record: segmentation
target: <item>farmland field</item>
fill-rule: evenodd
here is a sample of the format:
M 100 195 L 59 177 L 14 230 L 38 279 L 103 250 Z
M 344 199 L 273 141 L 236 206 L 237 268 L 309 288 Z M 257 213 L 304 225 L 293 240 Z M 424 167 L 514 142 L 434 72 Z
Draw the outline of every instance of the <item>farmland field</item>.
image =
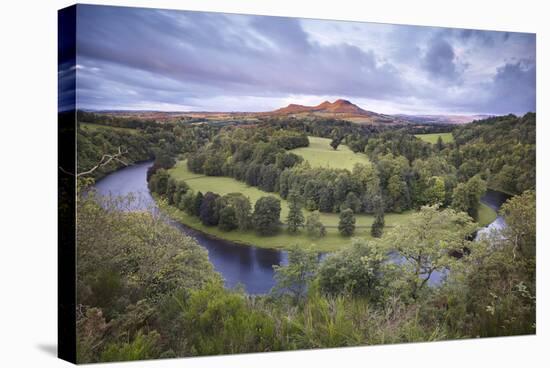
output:
M 454 139 L 451 133 L 433 133 L 429 134 L 418 134 L 414 136 L 426 142 L 430 143 L 435 144 L 440 136 L 442 137 L 443 143 L 449 143 L 454 141 Z
M 363 154 L 357 154 L 350 150 L 348 146 L 341 144 L 336 151 L 330 145 L 331 140 L 327 138 L 311 137 L 310 135 L 309 139 L 310 145 L 307 147 L 294 149 L 292 152 L 301 156 L 310 163 L 312 167 L 335 168 L 352 170 L 355 164 L 369 164 L 370 162 L 367 156 Z

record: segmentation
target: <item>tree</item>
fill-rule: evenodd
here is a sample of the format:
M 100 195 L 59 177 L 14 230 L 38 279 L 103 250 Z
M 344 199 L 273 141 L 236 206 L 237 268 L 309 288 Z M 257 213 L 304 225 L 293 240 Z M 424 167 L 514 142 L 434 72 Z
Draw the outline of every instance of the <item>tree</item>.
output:
M 478 175 L 471 178 L 465 183 L 459 183 L 453 191 L 453 197 L 452 206 L 454 209 L 468 213 L 474 220 L 478 220 L 478 211 L 479 209 L 481 196 L 486 192 L 486 182 Z
M 248 230 L 251 226 L 251 205 L 250 200 L 246 196 L 241 193 L 230 193 L 222 197 L 224 201 L 224 206 L 229 206 L 234 209 L 238 227 L 240 231 Z
M 436 145 L 436 149 L 438 152 L 442 151 L 444 147 L 444 143 L 441 135 L 439 135 L 437 141 Z
M 286 168 L 289 168 L 294 166 L 302 162 L 303 158 L 302 157 L 291 152 L 282 152 L 278 154 L 277 153 L 276 160 L 276 164 L 275 164 L 278 169 L 282 171 Z
M 376 238 L 378 238 L 382 237 L 384 226 L 385 226 L 384 213 L 384 212 L 380 210 L 376 212 L 374 221 L 372 225 L 371 226 L 371 235 Z
M 405 224 L 397 226 L 384 237 L 384 242 L 388 248 L 389 252 L 396 254 L 398 274 L 402 275 L 400 279 L 412 298 L 416 299 L 421 291 L 426 285 L 435 272 L 441 272 L 451 267 L 455 259 L 451 254 L 464 254 L 464 250 L 471 247 L 470 242 L 465 239 L 476 230 L 476 226 L 466 214 L 449 209 L 440 210 L 438 205 L 422 207 L 420 211 L 412 215 L 410 220 Z M 395 288 L 401 288 L 397 284 Z
M 332 212 L 334 207 L 333 198 L 333 192 L 332 188 L 328 187 L 324 187 L 320 190 L 319 195 L 319 210 L 322 212 Z
M 313 211 L 307 218 L 305 227 L 309 235 L 313 237 L 320 238 L 326 236 L 326 229 L 320 220 L 320 216 L 319 211 Z
M 358 196 L 353 192 L 349 192 L 346 196 L 344 203 L 341 206 L 341 210 L 347 209 L 351 209 L 354 213 L 356 213 L 360 212 L 361 206 L 361 202 Z
M 432 176 L 428 182 L 428 186 L 425 192 L 425 197 L 427 204 L 431 205 L 438 204 L 443 204 L 445 201 L 445 197 L 446 193 L 445 188 L 445 183 L 444 179 L 438 176 Z
M 222 174 L 222 166 L 224 162 L 224 158 L 222 154 L 219 154 L 215 155 L 208 155 L 208 156 L 205 160 L 203 166 L 203 171 L 205 175 L 212 176 L 221 176 Z
M 340 144 L 342 140 L 340 137 L 336 137 L 331 140 L 330 145 L 334 150 L 338 150 L 337 149 Z
M 304 226 L 304 216 L 302 212 L 302 205 L 300 196 L 296 190 L 292 190 L 288 197 L 289 208 L 289 212 L 287 218 L 288 231 L 291 233 L 296 233 L 300 227 Z
M 373 242 L 367 242 L 363 240 L 356 240 L 351 247 L 332 254 L 323 261 L 318 272 L 319 284 L 322 291 L 334 295 L 350 294 L 354 296 L 366 297 L 371 302 L 379 302 L 383 289 L 383 269 L 386 262 L 386 255 L 383 248 Z
M 275 165 L 262 165 L 260 170 L 259 183 L 259 187 L 263 190 L 269 192 L 273 192 L 277 189 L 280 172 Z
M 517 196 L 513 197 L 503 204 L 500 211 L 506 222 L 507 226 L 504 230 L 504 234 L 509 241 L 513 244 L 513 249 L 517 249 L 522 256 L 528 258 L 534 258 L 536 251 L 536 196 L 534 191 L 529 190 Z
M 253 219 L 255 227 L 258 233 L 262 235 L 273 235 L 279 230 L 280 222 L 280 213 L 281 209 L 280 200 L 272 196 L 264 196 L 257 200 L 254 207 Z
M 509 335 L 530 334 L 536 332 L 536 289 L 535 266 L 535 239 L 536 235 L 535 220 L 535 192 L 528 191 L 509 200 L 501 207 L 501 215 L 505 218 L 507 226 L 471 244 L 479 245 L 472 249 L 466 260 L 462 259 L 451 271 L 446 284 L 450 286 L 447 297 L 454 299 L 448 314 L 457 316 L 471 325 L 469 334 L 480 337 Z M 464 310 L 469 312 L 468 317 L 464 317 Z
M 296 246 L 288 252 L 289 261 L 287 266 L 273 266 L 275 273 L 274 277 L 277 283 L 274 289 L 275 292 L 284 293 L 289 293 L 294 297 L 295 303 L 303 298 L 307 290 L 308 283 L 314 278 L 318 265 L 318 257 L 316 252 L 308 250 Z
M 173 204 L 177 207 L 179 207 L 182 198 L 187 192 L 189 190 L 189 186 L 183 181 L 177 181 L 176 184 L 174 191 L 172 195 L 172 200 Z
M 202 207 L 203 196 L 202 192 L 199 191 L 195 196 L 193 206 L 193 215 L 194 215 L 198 217 L 200 215 L 201 205 Z
M 226 206 L 220 210 L 219 215 L 219 220 L 218 225 L 221 230 L 226 231 L 232 231 L 238 227 L 238 222 L 235 209 L 230 206 Z
M 220 196 L 217 194 L 211 192 L 207 192 L 204 196 L 200 208 L 199 213 L 199 217 L 202 223 L 203 224 L 209 226 L 214 226 L 218 224 L 219 220 L 219 210 L 217 200 Z
M 165 195 L 166 193 L 168 184 L 170 177 L 169 173 L 163 169 L 159 169 L 151 178 L 149 182 L 149 187 L 151 191 L 156 193 L 160 195 Z
M 174 195 L 176 191 L 177 182 L 175 178 L 171 177 L 169 177 L 167 184 L 166 190 L 165 194 L 169 205 L 173 205 L 175 203 L 174 200 Z
M 408 188 L 406 182 L 401 179 L 399 175 L 394 175 L 389 178 L 387 189 L 390 202 L 391 209 L 395 212 L 399 213 L 408 208 Z
M 183 196 L 181 196 L 178 206 L 179 209 L 182 210 L 191 215 L 195 215 L 195 195 L 193 191 L 192 190 L 188 190 Z
M 338 229 L 340 233 L 344 236 L 352 236 L 355 230 L 355 224 L 356 220 L 353 211 L 354 210 L 348 209 L 345 210 L 340 212 Z

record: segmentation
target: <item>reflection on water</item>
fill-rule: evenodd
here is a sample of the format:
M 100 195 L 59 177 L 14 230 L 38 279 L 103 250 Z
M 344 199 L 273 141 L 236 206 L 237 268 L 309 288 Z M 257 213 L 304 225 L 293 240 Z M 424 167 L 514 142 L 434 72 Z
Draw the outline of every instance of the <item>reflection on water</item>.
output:
M 209 259 L 216 269 L 223 277 L 227 287 L 232 288 L 241 284 L 249 294 L 267 293 L 274 285 L 274 277 L 273 265 L 288 265 L 288 253 L 284 251 L 240 245 L 227 241 L 209 236 L 174 221 L 169 222 L 186 234 L 196 239 L 199 244 L 208 250 Z M 146 172 L 153 162 L 145 162 L 119 170 L 98 181 L 95 187 L 99 194 L 106 196 L 116 196 L 134 193 L 137 199 L 134 210 L 157 210 L 154 201 L 149 192 L 146 181 Z M 496 211 L 510 196 L 499 192 L 488 190 L 481 201 Z M 493 229 L 499 229 L 505 226 L 504 219 L 499 216 L 494 222 L 478 232 L 476 239 Z M 432 286 L 440 283 L 446 275 L 445 271 L 432 274 L 429 282 Z M 319 260 L 325 259 L 326 254 L 319 254 Z

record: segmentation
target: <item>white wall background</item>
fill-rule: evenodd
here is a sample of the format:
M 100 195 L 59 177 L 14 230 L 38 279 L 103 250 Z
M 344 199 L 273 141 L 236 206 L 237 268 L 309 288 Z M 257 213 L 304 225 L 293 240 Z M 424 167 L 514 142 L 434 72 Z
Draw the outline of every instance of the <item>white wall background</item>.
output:
M 70 1 L 57 0 L 37 1 L 2 1 L 0 16 L 0 87 L 2 92 L 0 102 L 0 146 L 2 161 L 0 168 L 0 286 L 0 367 L 59 367 L 70 365 L 55 358 L 56 352 L 57 187 L 56 180 L 57 32 L 57 9 L 70 5 Z M 550 272 L 548 216 L 549 196 L 545 190 L 548 184 L 549 135 L 548 109 L 549 23 L 545 2 L 536 0 L 504 1 L 457 0 L 453 1 L 395 0 L 372 1 L 342 0 L 328 2 L 297 0 L 171 0 L 119 0 L 115 1 L 93 1 L 97 4 L 122 5 L 335 19 L 532 32 L 537 32 L 538 138 L 538 301 L 537 336 L 323 350 L 124 363 L 128 367 L 267 367 L 301 366 L 306 367 L 378 366 L 437 367 L 531 367 L 548 366 L 550 339 L 549 276 Z

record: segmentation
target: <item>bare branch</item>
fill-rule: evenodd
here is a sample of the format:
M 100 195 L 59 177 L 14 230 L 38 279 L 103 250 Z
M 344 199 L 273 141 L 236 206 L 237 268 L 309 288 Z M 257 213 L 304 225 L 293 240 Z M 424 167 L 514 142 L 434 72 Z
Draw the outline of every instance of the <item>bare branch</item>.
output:
M 123 151 L 119 145 L 118 150 L 115 154 L 104 154 L 98 163 L 93 167 L 89 170 L 76 174 L 76 177 L 78 177 L 91 174 L 96 170 L 108 164 L 112 161 L 117 161 L 121 163 L 125 166 L 128 166 L 128 163 L 122 160 L 120 157 L 128 153 L 128 149 Z M 68 172 L 61 167 L 59 169 L 66 174 L 74 176 L 74 174 Z

